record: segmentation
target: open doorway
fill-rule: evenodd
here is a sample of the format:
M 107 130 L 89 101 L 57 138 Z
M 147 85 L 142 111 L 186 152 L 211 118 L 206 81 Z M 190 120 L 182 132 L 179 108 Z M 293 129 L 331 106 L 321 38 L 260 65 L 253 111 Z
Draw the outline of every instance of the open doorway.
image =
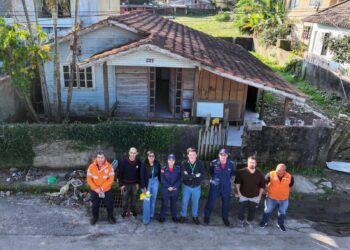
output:
M 169 104 L 169 98 L 170 76 L 170 68 L 156 68 L 156 81 L 155 110 L 156 116 L 161 117 L 172 117 L 172 115 Z
M 247 96 L 246 105 L 246 110 L 254 112 L 256 112 L 256 108 L 258 95 L 258 89 L 254 87 L 250 86 L 248 86 Z

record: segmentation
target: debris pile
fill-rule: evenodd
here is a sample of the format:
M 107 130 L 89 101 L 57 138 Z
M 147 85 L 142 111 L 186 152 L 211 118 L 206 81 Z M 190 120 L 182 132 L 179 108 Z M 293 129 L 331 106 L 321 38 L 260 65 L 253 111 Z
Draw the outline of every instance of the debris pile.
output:
M 25 175 L 25 171 L 20 171 L 19 169 L 15 168 L 10 168 L 9 170 L 10 178 L 9 176 L 6 180 L 7 182 L 12 183 L 19 180 L 23 179 Z

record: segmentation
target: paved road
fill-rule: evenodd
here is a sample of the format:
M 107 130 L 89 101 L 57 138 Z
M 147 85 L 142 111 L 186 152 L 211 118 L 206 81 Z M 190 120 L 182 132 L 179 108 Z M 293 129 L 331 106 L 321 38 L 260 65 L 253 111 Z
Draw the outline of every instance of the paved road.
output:
M 346 249 L 350 242 L 350 237 L 334 237 L 315 231 L 309 223 L 293 220 L 289 220 L 287 225 L 288 229 L 287 233 L 280 232 L 275 226 L 271 225 L 264 229 L 257 228 L 251 229 L 234 227 L 228 228 L 224 227 L 219 216 L 212 216 L 210 226 L 201 225 L 197 226 L 191 223 L 177 224 L 168 221 L 162 224 L 155 221 L 145 227 L 139 219 L 123 219 L 117 216 L 117 225 L 110 225 L 102 218 L 96 226 L 89 226 L 89 217 L 84 209 L 75 209 L 49 205 L 41 200 L 39 196 L 31 196 L 24 195 L 20 196 L 0 197 L 0 249 L 51 249 L 139 249 L 245 249 Z

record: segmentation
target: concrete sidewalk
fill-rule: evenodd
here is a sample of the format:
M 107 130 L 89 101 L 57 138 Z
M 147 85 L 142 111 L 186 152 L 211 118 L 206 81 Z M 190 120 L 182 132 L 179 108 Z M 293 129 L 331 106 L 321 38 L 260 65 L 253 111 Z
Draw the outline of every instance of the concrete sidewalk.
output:
M 123 219 L 117 215 L 117 225 L 109 225 L 102 217 L 96 226 L 89 226 L 89 216 L 85 209 L 68 208 L 57 206 L 51 206 L 42 201 L 39 196 L 21 195 L 0 198 L 0 249 L 107 249 L 227 249 L 346 249 L 350 243 L 350 237 L 334 237 L 315 231 L 308 222 L 288 220 L 287 232 L 281 232 L 273 225 L 263 229 L 257 227 L 252 229 L 234 227 L 228 228 L 223 226 L 221 219 L 217 214 L 213 215 L 209 226 L 203 225 L 196 226 L 190 222 L 183 224 L 175 224 L 168 219 L 165 223 L 161 224 L 157 221 L 152 221 L 150 225 L 142 225 L 140 216 L 136 219 Z

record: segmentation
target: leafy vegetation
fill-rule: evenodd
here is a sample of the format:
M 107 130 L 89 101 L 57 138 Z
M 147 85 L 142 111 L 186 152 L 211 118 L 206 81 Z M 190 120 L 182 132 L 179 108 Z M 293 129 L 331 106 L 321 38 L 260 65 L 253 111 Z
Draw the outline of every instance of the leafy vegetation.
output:
M 320 108 L 323 112 L 330 116 L 336 116 L 340 113 L 350 115 L 350 111 L 340 97 L 320 90 L 309 82 L 300 78 L 301 74 L 300 73 L 300 77 L 296 72 L 301 72 L 301 63 L 293 60 L 290 64 L 285 67 L 277 64 L 274 60 L 265 57 L 256 53 L 251 53 L 256 57 L 284 79 L 293 85 L 301 91 L 309 96 L 309 101 L 313 104 Z M 294 68 L 294 71 L 289 71 Z M 295 65 L 299 63 L 299 66 Z
M 333 60 L 340 63 L 349 63 L 350 65 L 350 35 L 346 36 L 345 36 L 338 38 L 334 37 L 330 37 L 326 42 L 328 45 L 328 49 L 332 52 L 333 56 Z
M 230 20 L 230 14 L 227 12 L 219 12 L 218 14 L 214 16 L 214 19 L 219 22 L 226 22 Z

